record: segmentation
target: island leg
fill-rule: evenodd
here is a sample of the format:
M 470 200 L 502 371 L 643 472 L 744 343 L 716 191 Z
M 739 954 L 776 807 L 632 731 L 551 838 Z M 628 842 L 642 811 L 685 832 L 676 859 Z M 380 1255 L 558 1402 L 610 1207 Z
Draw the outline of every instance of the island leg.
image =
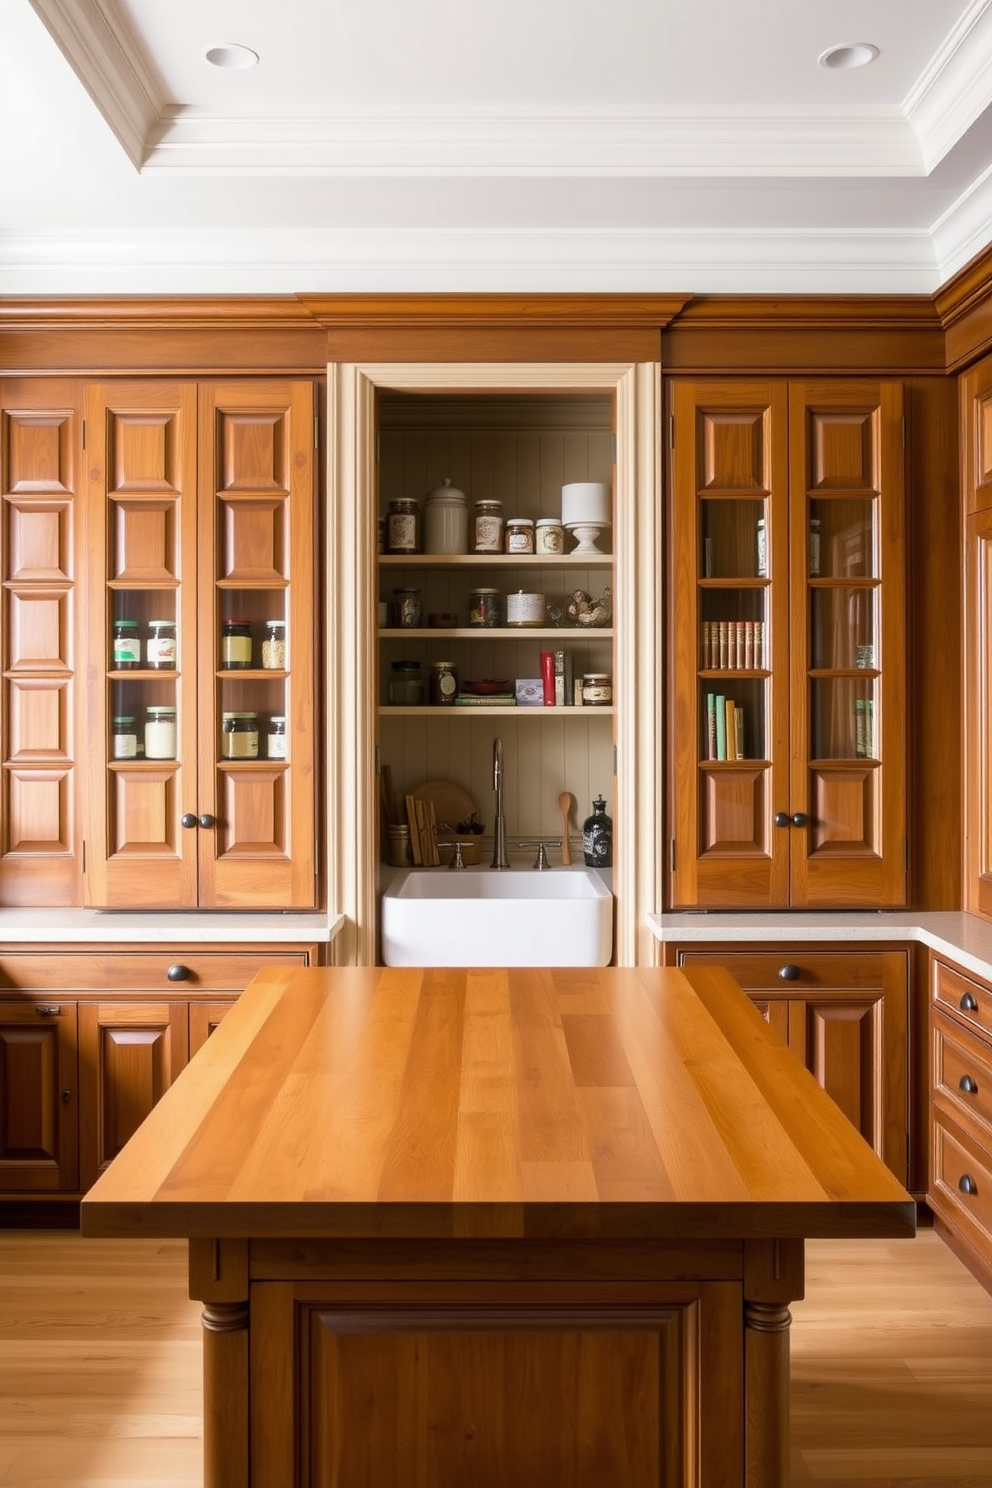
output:
M 789 1332 L 791 1317 L 788 1304 L 804 1296 L 804 1245 L 802 1240 L 745 1242 L 744 1289 L 745 1451 L 745 1488 L 788 1488 L 790 1476 L 789 1387 Z
M 189 1296 L 203 1302 L 203 1488 L 249 1488 L 249 1324 L 247 1245 L 242 1241 L 190 1240 L 189 1245 Z

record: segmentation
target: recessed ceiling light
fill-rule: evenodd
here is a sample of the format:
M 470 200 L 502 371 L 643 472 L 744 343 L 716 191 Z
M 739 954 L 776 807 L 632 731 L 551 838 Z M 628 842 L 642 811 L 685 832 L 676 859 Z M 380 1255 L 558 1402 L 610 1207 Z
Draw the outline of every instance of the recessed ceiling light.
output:
M 259 54 L 249 47 L 239 44 L 231 43 L 209 48 L 205 53 L 206 61 L 219 68 L 231 70 L 239 70 L 251 68 L 259 63 Z
M 875 60 L 879 54 L 879 48 L 873 44 L 861 42 L 832 46 L 819 55 L 818 61 L 821 66 L 834 70 L 848 70 L 864 66 Z

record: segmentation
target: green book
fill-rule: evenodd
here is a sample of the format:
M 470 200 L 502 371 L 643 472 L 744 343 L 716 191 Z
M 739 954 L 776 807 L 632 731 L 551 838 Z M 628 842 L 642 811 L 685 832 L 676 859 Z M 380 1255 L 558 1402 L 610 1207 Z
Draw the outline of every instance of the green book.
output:
M 716 760 L 727 760 L 726 713 L 726 699 L 724 695 L 716 695 L 715 700 L 716 726 Z

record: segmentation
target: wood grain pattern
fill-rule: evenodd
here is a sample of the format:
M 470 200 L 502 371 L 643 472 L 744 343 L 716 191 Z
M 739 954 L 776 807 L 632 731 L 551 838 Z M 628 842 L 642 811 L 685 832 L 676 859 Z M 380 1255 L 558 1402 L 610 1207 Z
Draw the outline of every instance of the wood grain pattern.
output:
M 83 1203 L 83 1229 L 95 1234 L 362 1236 L 639 1236 L 656 1238 L 913 1232 L 913 1211 L 907 1194 L 854 1133 L 836 1108 L 721 970 L 484 971 L 337 968 L 263 971 Z

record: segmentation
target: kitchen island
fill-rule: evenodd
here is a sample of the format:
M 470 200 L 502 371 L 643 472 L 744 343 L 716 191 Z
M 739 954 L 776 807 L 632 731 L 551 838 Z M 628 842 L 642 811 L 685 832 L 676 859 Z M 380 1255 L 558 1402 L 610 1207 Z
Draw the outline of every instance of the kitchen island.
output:
M 204 1302 L 204 1427 L 206 1488 L 504 1488 L 594 1488 L 787 1488 L 789 1303 L 802 1295 L 804 1237 L 913 1235 L 914 1203 L 721 969 L 507 970 L 288 968 L 262 972 L 82 1203 L 82 1228 L 87 1235 L 189 1237 L 190 1294 Z

